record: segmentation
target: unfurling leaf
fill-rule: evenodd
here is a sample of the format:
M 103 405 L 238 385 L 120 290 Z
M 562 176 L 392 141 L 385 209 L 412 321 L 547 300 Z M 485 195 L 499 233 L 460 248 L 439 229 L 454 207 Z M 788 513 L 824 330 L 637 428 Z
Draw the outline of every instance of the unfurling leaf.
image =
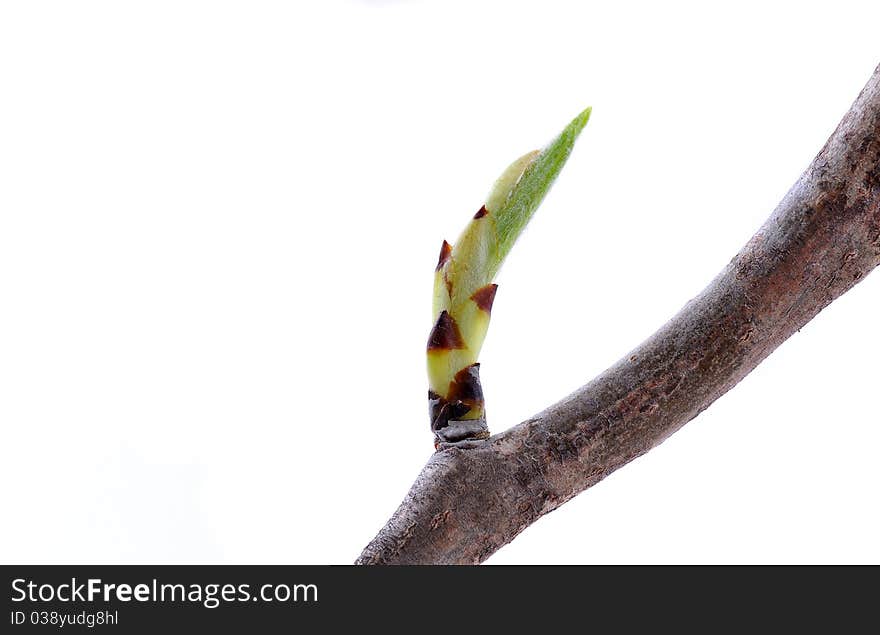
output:
M 580 113 L 546 148 L 527 153 L 508 166 L 494 184 L 484 204 L 474 215 L 453 247 L 444 240 L 436 268 L 433 299 L 434 326 L 429 337 L 428 352 L 429 397 L 431 425 L 439 443 L 488 437 L 477 358 L 486 335 L 497 286 L 493 281 L 507 255 L 557 177 L 571 152 L 577 138 L 592 113 L 589 108 Z

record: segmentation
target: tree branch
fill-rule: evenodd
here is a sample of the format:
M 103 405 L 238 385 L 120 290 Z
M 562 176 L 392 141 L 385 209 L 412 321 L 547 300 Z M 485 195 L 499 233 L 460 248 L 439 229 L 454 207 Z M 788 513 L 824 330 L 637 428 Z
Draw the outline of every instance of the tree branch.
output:
M 536 416 L 494 437 L 440 450 L 432 456 L 396 513 L 357 559 L 357 564 L 480 563 L 530 524 L 632 460 L 656 446 L 732 388 L 779 345 L 880 263 L 880 66 L 827 143 L 761 229 L 708 287 L 635 351 L 588 384 Z

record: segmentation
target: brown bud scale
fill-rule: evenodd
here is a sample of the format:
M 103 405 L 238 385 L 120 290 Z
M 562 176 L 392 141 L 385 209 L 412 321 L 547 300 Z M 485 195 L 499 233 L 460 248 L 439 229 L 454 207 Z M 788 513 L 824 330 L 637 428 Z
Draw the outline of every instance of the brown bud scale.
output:
M 478 308 L 490 314 L 491 312 L 498 285 L 493 283 L 492 284 L 488 284 L 480 288 L 472 294 L 471 299 L 477 304 Z
M 430 334 L 427 346 L 428 351 L 446 350 L 461 349 L 465 347 L 459 328 L 454 318 L 445 309 L 440 315 Z
M 452 250 L 452 246 L 445 240 L 444 240 L 441 248 L 437 266 L 436 267 L 436 271 L 438 271 L 444 266 L 451 256 Z

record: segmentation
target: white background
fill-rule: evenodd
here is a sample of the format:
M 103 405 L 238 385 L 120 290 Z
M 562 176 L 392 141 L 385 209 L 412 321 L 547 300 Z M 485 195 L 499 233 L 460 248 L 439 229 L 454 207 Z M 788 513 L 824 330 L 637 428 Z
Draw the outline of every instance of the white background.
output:
M 423 350 L 429 328 L 432 275 L 441 239 L 454 240 L 508 161 L 547 141 L 587 104 L 595 111 L 568 165 L 501 273 L 492 327 L 481 358 L 490 424 L 497 433 L 575 390 L 643 340 L 705 286 L 761 224 L 822 145 L 880 60 L 877 2 L 739 2 L 723 10 L 708 3 L 436 2 L 5 2 L 0 9 L 0 427 L 0 561 L 54 563 L 350 563 L 394 510 L 432 450 L 427 423 Z M 880 276 L 874 274 L 822 313 L 702 416 L 662 445 L 531 527 L 489 563 L 880 562 L 877 371 L 880 358 Z

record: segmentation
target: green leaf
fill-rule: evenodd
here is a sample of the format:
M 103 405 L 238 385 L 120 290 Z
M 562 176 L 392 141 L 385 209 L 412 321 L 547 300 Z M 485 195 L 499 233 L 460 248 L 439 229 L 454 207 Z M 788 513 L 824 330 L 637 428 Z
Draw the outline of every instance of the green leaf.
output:
M 514 162 L 500 177 L 487 198 L 487 208 L 495 218 L 496 240 L 488 264 L 487 279 L 493 279 L 513 245 L 528 223 L 554 182 L 568 158 L 580 133 L 590 118 L 591 108 L 587 108 L 571 121 L 561 133 L 541 151 L 528 154 Z

